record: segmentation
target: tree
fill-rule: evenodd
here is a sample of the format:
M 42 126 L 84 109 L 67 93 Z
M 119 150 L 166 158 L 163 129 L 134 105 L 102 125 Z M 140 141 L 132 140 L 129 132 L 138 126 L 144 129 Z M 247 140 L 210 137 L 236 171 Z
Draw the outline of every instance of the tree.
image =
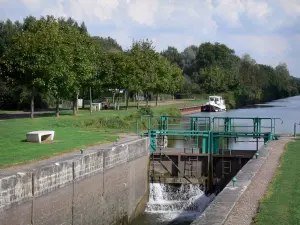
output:
M 26 18 L 24 21 L 24 26 L 27 29 L 21 33 L 18 33 L 13 39 L 12 46 L 4 52 L 3 59 L 4 64 L 9 76 L 19 85 L 24 85 L 27 89 L 31 91 L 31 118 L 34 118 L 34 98 L 37 92 L 41 92 L 46 91 L 50 81 L 51 73 L 49 73 L 53 67 L 53 58 L 57 52 L 55 47 L 58 40 L 54 34 L 56 33 L 58 28 L 52 16 L 38 20 L 30 19 L 30 23 Z
M 182 61 L 181 62 L 183 71 L 185 75 L 191 76 L 193 72 L 197 71 L 196 69 L 197 63 L 196 58 L 198 50 L 198 47 L 194 45 L 192 45 L 188 47 L 184 49 L 185 50 L 181 53 L 181 57 Z
M 206 92 L 207 93 L 222 93 L 228 91 L 227 87 L 228 85 L 227 84 L 226 75 L 223 69 L 217 66 L 212 67 L 203 69 L 200 70 L 200 73 L 203 78 L 204 82 L 203 81 L 202 87 Z
M 106 53 L 106 58 L 107 60 L 105 65 L 103 69 L 104 77 L 105 77 L 104 84 L 107 88 L 111 89 L 120 93 L 120 89 L 127 88 L 129 79 L 128 78 L 128 74 L 127 70 L 128 70 L 127 60 L 127 56 L 122 52 L 110 52 Z M 117 109 L 119 106 L 119 95 L 118 98 L 118 104 Z
M 71 69 L 75 76 L 74 82 L 71 89 L 74 94 L 73 103 L 74 101 L 73 108 L 73 114 L 76 115 L 77 113 L 77 104 L 78 96 L 79 92 L 82 87 L 86 87 L 90 85 L 90 81 L 95 74 L 97 70 L 98 47 L 93 40 L 88 34 L 82 33 L 78 30 L 74 29 L 73 32 L 73 37 L 68 37 L 73 46 L 72 69 Z
M 130 52 L 131 58 L 135 64 L 136 72 L 137 79 L 138 79 L 140 84 L 139 88 L 142 89 L 138 91 L 143 91 L 146 95 L 146 103 L 148 106 L 148 100 L 149 95 L 154 89 L 157 83 L 157 77 L 158 77 L 156 68 L 156 64 L 159 59 L 159 54 L 155 52 L 152 42 L 147 39 L 146 40 L 136 41 L 138 42 L 133 42 Z
M 177 64 L 179 67 L 181 64 L 181 55 L 175 47 L 169 46 L 167 46 L 169 47 L 165 50 L 161 52 L 161 55 L 167 58 L 169 62 L 173 64 Z
M 155 87 L 154 85 L 153 91 L 156 96 L 156 107 L 158 104 L 158 95 L 164 93 L 168 93 L 169 89 L 170 90 L 169 86 L 171 85 L 172 73 L 171 68 L 172 70 L 170 63 L 167 59 L 168 58 L 160 57 L 160 59 L 156 62 L 156 66 L 155 70 L 157 71 L 156 73 L 158 77 L 157 76 L 157 81 Z
M 104 51 L 109 52 L 114 51 L 112 52 L 118 51 L 122 51 L 122 47 L 118 44 L 116 40 L 110 37 L 105 38 L 96 36 L 94 36 L 93 39 L 101 45 Z
M 183 72 L 177 65 L 173 64 L 172 66 L 171 64 L 171 78 L 169 86 L 168 84 L 169 89 L 168 92 L 172 94 L 174 97 L 174 95 L 176 92 L 181 90 L 183 86 L 184 82 Z

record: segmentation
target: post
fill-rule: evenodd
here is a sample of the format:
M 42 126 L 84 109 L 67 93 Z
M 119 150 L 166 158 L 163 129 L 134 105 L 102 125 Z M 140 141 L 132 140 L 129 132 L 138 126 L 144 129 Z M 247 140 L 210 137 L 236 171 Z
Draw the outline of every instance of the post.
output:
M 92 91 L 91 86 L 89 90 L 90 100 L 90 114 L 92 114 Z M 84 102 L 83 103 L 84 105 Z
M 259 154 L 258 150 L 255 154 L 256 160 L 258 158 Z
M 233 182 L 233 187 L 237 186 L 236 185 L 236 180 L 237 180 L 235 176 L 232 180 Z
M 138 121 L 136 121 L 136 134 L 140 133 L 139 132 Z
M 212 154 L 213 144 L 213 140 L 212 142 L 213 136 L 212 134 L 209 130 L 208 135 L 208 189 L 210 193 L 212 190 L 213 168 L 213 159 Z
M 297 123 L 294 123 L 294 137 L 296 137 L 296 129 Z
M 151 116 L 148 116 L 148 132 L 149 132 L 151 124 Z
M 35 98 L 34 94 L 35 96 L 34 89 L 31 94 L 31 111 L 30 116 L 32 120 L 34 117 L 34 96 Z
M 59 117 L 59 97 L 56 97 L 56 117 Z
M 258 138 L 256 138 L 256 151 L 258 151 Z

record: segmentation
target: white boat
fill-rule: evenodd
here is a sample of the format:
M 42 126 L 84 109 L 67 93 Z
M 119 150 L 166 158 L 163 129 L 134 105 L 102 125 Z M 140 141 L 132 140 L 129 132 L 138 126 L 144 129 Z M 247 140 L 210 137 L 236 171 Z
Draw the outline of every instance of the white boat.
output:
M 226 111 L 226 109 L 225 100 L 220 96 L 209 96 L 209 101 L 201 107 L 201 111 L 204 112 L 219 112 Z

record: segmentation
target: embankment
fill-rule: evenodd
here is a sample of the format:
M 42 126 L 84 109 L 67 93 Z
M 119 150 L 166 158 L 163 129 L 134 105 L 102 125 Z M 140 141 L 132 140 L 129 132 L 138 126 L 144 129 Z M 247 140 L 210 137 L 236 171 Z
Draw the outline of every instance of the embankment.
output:
M 292 140 L 291 138 L 280 138 L 279 140 L 270 142 L 267 146 L 263 146 L 259 151 L 259 156 L 252 159 L 237 173 L 235 186 L 231 181 L 227 185 L 207 208 L 199 218 L 192 223 L 192 225 L 217 224 L 236 225 L 251 224 L 253 216 L 255 215 L 258 205 L 259 200 L 261 199 L 267 187 L 273 176 L 278 165 L 279 159 L 284 150 L 285 144 Z
M 148 138 L 138 138 L 122 144 L 112 146 L 105 149 L 96 149 L 92 152 L 87 152 L 73 156 L 68 159 L 60 160 L 41 166 L 39 164 L 31 166 L 31 169 L 17 172 L 11 174 L 7 171 L 2 170 L 0 174 L 0 225 L 39 224 L 49 225 L 58 224 L 79 224 L 83 225 L 92 224 L 102 225 L 113 224 L 126 224 L 132 219 L 144 211 L 148 198 L 148 165 L 149 143 Z
M 203 105 L 198 105 L 194 106 L 190 106 L 184 107 L 179 108 L 179 110 L 181 114 L 181 115 L 185 115 L 197 113 L 201 112 L 201 106 Z

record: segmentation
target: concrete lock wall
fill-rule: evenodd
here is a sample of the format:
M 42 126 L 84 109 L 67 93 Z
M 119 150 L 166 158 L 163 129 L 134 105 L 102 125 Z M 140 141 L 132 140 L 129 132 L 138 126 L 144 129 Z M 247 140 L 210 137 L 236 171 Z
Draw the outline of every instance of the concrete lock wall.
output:
M 59 162 L 29 171 L 20 173 L 0 179 L 0 225 L 15 225 L 38 224 L 48 225 L 59 224 L 78 224 L 82 225 L 93 224 L 101 225 L 120 224 L 126 224 L 143 211 L 148 199 L 148 166 L 149 142 L 148 138 L 142 138 L 124 144 L 115 146 L 105 150 L 100 150 L 94 153 L 73 158 L 73 159 Z

